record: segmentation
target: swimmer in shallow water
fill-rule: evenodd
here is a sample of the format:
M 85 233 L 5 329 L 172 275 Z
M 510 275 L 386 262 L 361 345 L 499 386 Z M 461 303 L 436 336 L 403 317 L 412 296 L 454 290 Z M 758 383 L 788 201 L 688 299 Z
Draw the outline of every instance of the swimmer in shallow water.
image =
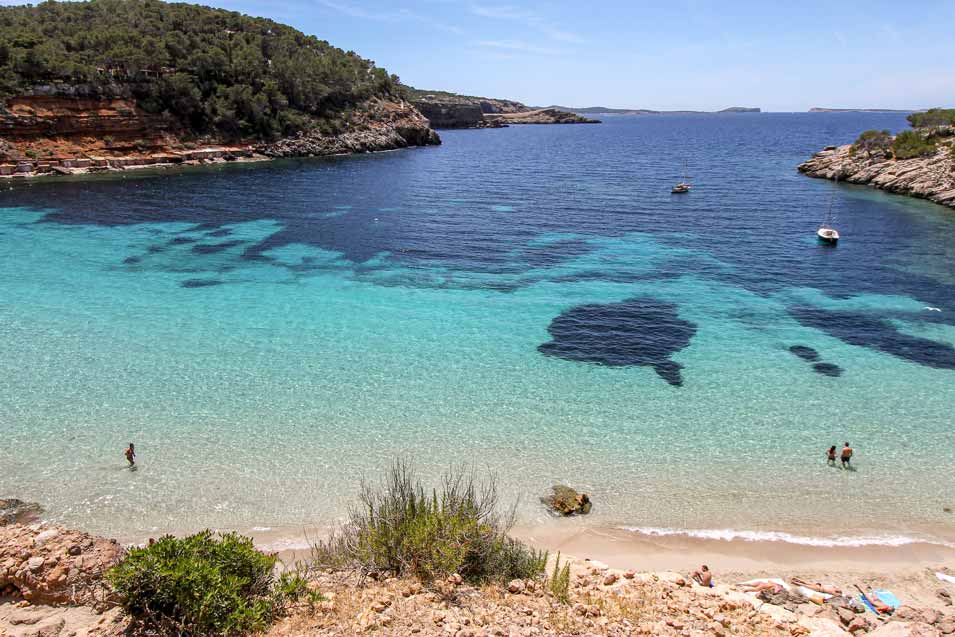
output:
M 133 443 L 129 443 L 129 445 L 125 451 L 125 456 L 130 467 L 133 467 L 135 464 L 135 460 L 136 456 Z
M 836 446 L 832 445 L 828 450 L 826 455 L 827 459 L 827 464 L 834 467 L 836 462 Z

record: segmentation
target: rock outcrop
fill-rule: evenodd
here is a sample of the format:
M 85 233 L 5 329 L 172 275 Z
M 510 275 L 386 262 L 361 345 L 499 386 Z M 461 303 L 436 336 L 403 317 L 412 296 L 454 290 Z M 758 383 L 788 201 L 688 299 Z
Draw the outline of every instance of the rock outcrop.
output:
M 372 99 L 356 114 L 349 129 L 339 134 L 324 134 L 320 132 L 309 132 L 275 142 L 256 146 L 255 151 L 269 157 L 288 157 L 319 156 L 371 152 L 418 146 L 436 145 L 441 143 L 440 138 L 431 127 L 427 119 L 407 101 L 396 102 Z
M 541 109 L 534 109 L 516 101 L 464 96 L 445 92 L 430 92 L 412 90 L 412 101 L 435 128 L 500 128 L 515 124 L 599 123 L 598 120 L 589 119 L 570 112 L 552 107 Z
M 509 124 L 589 124 L 602 123 L 598 120 L 584 117 L 574 113 L 551 108 L 531 110 L 521 112 L 484 115 L 488 120 Z
M 895 159 L 888 153 L 853 152 L 852 145 L 826 148 L 798 167 L 799 171 L 811 177 L 844 181 L 851 183 L 867 185 L 890 192 L 922 198 L 947 206 L 955 207 L 955 137 L 948 137 L 940 141 L 935 155 L 905 159 Z
M 29 603 L 50 605 L 69 604 L 95 605 L 104 602 L 105 590 L 100 585 L 104 572 L 123 556 L 123 549 L 117 542 L 54 526 L 14 524 L 0 527 L 0 596 L 21 597 Z
M 577 491 L 567 486 L 561 485 L 553 485 L 551 494 L 542 498 L 541 501 L 553 511 L 561 515 L 566 516 L 581 514 L 589 514 L 592 508 L 592 504 L 588 495 Z
M 11 499 L 0 499 L 0 526 L 4 526 L 19 523 L 27 523 L 35 521 L 42 512 L 42 508 L 38 503 L 26 502 L 13 498 Z

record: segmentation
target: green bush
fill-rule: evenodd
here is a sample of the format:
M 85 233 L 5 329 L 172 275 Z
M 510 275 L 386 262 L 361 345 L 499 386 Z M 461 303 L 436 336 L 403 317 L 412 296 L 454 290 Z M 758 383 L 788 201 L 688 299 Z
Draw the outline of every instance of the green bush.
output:
M 561 566 L 560 559 L 560 554 L 558 553 L 552 573 L 547 582 L 547 590 L 560 602 L 566 605 L 569 601 L 570 571 L 570 563 L 568 562 Z
M 865 152 L 867 156 L 876 153 L 885 153 L 891 149 L 892 145 L 892 138 L 889 130 L 867 130 L 860 135 L 851 147 L 851 152 Z
M 913 113 L 907 117 L 910 124 L 915 128 L 923 128 L 939 126 L 955 126 L 955 109 L 948 109 L 934 108 L 922 113 Z
M 529 548 L 506 535 L 513 524 L 514 510 L 502 516 L 498 511 L 499 498 L 493 476 L 480 486 L 471 472 L 456 470 L 447 474 L 440 489 L 427 491 L 407 465 L 399 462 L 392 467 L 384 484 L 372 486 L 363 483 L 359 498 L 360 505 L 336 534 L 313 547 L 313 560 L 318 567 L 355 568 L 366 574 L 413 575 L 427 583 L 456 573 L 473 583 L 537 577 L 545 571 L 547 555 Z
M 892 149 L 896 159 L 907 159 L 916 157 L 933 155 L 937 150 L 937 145 L 934 140 L 925 136 L 921 133 L 917 131 L 902 131 L 895 138 L 892 145 Z
M 305 593 L 305 580 L 296 574 L 286 574 L 276 580 L 274 573 L 276 558 L 255 549 L 250 538 L 231 533 L 219 535 L 204 531 L 185 538 L 165 537 L 145 548 L 132 549 L 126 558 L 107 573 L 107 579 L 115 590 L 125 611 L 148 629 L 170 634 L 189 635 L 236 635 L 266 627 L 288 603 Z

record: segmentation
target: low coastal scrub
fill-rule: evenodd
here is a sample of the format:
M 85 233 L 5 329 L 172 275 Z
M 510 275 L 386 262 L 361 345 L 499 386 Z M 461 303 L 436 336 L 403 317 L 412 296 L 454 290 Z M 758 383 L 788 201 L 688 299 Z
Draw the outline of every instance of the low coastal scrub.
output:
M 934 108 L 922 113 L 913 113 L 907 117 L 910 124 L 915 128 L 926 128 L 942 126 L 955 126 L 955 109 L 948 109 Z
M 564 604 L 569 603 L 570 596 L 569 592 L 570 588 L 570 562 L 568 561 L 561 565 L 561 558 L 559 552 L 554 563 L 553 571 L 547 581 L 547 590 L 552 594 L 555 599 Z
M 894 154 L 897 159 L 908 159 L 923 156 L 929 156 L 935 154 L 937 147 L 936 142 L 930 138 L 917 131 L 903 131 L 896 136 L 892 144 L 892 149 Z
M 543 575 L 548 554 L 533 550 L 508 536 L 514 520 L 514 509 L 502 514 L 499 510 L 499 497 L 493 476 L 480 484 L 472 472 L 460 470 L 449 471 L 439 489 L 426 489 L 408 465 L 398 461 L 380 486 L 363 484 L 359 497 L 359 505 L 344 525 L 328 540 L 313 546 L 313 562 L 320 568 L 358 569 L 364 575 L 412 575 L 427 583 L 457 574 L 469 582 L 476 583 L 532 578 Z
M 123 609 L 146 629 L 164 634 L 191 635 L 236 635 L 265 628 L 290 604 L 306 594 L 306 580 L 294 574 L 274 575 L 276 558 L 256 550 L 250 538 L 231 533 L 220 535 L 205 531 L 185 538 L 165 537 L 145 548 L 132 549 L 126 558 L 107 573 L 107 579 L 117 594 Z
M 860 135 L 851 147 L 852 154 L 863 152 L 868 156 L 875 154 L 886 154 L 891 150 L 893 142 L 892 136 L 888 130 L 867 130 Z

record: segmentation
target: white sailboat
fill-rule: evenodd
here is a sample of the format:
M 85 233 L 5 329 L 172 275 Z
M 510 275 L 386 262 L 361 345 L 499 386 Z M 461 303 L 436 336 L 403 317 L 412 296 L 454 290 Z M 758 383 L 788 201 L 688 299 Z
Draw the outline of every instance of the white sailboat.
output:
M 817 236 L 821 242 L 831 245 L 836 245 L 840 238 L 839 233 L 834 226 L 834 218 L 832 213 L 832 209 L 834 197 L 834 191 L 831 196 L 825 221 L 822 224 L 817 231 Z
M 688 180 L 687 174 L 686 161 L 684 161 L 684 172 L 683 181 L 676 185 L 671 189 L 671 193 L 676 194 L 686 193 L 690 191 L 691 185 Z

